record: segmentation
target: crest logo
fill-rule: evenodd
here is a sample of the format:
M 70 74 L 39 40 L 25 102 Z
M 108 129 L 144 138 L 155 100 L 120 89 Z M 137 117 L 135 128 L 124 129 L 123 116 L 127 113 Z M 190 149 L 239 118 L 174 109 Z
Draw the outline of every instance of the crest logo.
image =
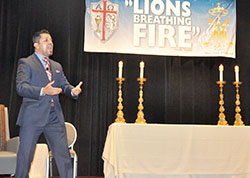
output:
M 233 46 L 233 42 L 230 42 L 228 39 L 227 32 L 227 28 L 228 28 L 230 24 L 230 20 L 228 19 L 226 19 L 223 23 L 222 21 L 222 17 L 227 16 L 229 12 L 228 10 L 222 7 L 220 7 L 220 3 L 217 3 L 217 7 L 209 10 L 208 12 L 212 15 L 216 17 L 214 20 L 212 18 L 208 18 L 208 21 L 210 25 L 210 41 L 205 42 L 204 44 L 207 48 L 210 45 L 214 45 L 215 48 L 220 49 L 231 47 Z
M 104 41 L 108 40 L 115 31 L 117 29 L 118 25 L 119 5 L 113 3 L 108 0 L 102 0 L 98 2 L 91 3 L 90 12 L 90 17 L 91 15 L 90 21 L 91 19 L 91 25 L 92 29 L 97 36 L 100 40 Z

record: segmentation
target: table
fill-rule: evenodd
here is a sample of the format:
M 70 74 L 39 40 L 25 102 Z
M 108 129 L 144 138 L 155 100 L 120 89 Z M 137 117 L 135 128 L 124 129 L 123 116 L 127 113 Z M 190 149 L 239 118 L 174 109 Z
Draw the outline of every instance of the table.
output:
M 250 178 L 250 126 L 233 126 L 199 125 L 178 125 L 156 124 L 119 124 L 115 123 L 109 126 L 103 153 L 102 157 L 104 161 L 104 172 L 105 178 L 194 178 Z

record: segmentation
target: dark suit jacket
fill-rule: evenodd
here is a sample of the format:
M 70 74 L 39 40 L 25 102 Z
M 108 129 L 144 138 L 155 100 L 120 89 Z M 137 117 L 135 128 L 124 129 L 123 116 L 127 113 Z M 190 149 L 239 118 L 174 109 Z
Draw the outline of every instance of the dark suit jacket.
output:
M 55 109 L 57 116 L 62 124 L 64 124 L 64 118 L 58 95 L 56 96 L 40 96 L 40 92 L 41 88 L 46 86 L 49 82 L 46 72 L 42 64 L 36 55 L 33 54 L 26 58 L 22 58 L 18 61 L 18 65 L 16 81 L 16 89 L 18 94 L 23 97 L 22 104 L 19 113 L 17 121 L 17 125 L 21 126 L 24 124 L 42 127 L 45 126 L 48 119 L 51 108 L 50 103 L 52 98 L 53 100 Z M 74 86 L 70 85 L 65 76 L 61 65 L 57 62 L 49 59 L 52 73 L 52 81 L 56 81 L 55 82 L 52 87 L 57 87 L 62 89 L 64 94 L 71 96 L 71 90 Z

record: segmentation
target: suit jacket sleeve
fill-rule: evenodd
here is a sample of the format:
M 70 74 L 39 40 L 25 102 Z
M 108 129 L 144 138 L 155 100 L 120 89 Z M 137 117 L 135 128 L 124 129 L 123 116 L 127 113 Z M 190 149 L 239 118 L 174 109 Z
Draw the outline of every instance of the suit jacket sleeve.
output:
M 31 77 L 32 73 L 31 68 L 27 62 L 24 58 L 23 58 L 18 61 L 17 75 L 16 78 L 16 89 L 18 94 L 23 97 L 30 98 L 38 100 L 40 97 L 40 93 L 41 87 L 37 86 L 32 86 L 30 82 L 31 82 Z

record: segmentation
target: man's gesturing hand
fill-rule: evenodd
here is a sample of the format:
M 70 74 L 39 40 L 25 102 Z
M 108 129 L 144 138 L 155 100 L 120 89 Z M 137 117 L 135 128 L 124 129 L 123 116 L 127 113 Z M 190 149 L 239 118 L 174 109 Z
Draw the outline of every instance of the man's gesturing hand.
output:
M 44 93 L 42 94 L 53 96 L 53 95 L 57 95 L 61 93 L 62 91 L 62 89 L 60 88 L 56 88 L 52 86 L 54 83 L 54 81 L 53 81 L 49 83 L 44 87 L 42 92 Z
M 79 83 L 76 87 L 72 89 L 72 94 L 75 95 L 75 96 L 80 94 L 82 90 L 81 89 L 81 85 L 84 83 L 82 81 L 80 82 Z

